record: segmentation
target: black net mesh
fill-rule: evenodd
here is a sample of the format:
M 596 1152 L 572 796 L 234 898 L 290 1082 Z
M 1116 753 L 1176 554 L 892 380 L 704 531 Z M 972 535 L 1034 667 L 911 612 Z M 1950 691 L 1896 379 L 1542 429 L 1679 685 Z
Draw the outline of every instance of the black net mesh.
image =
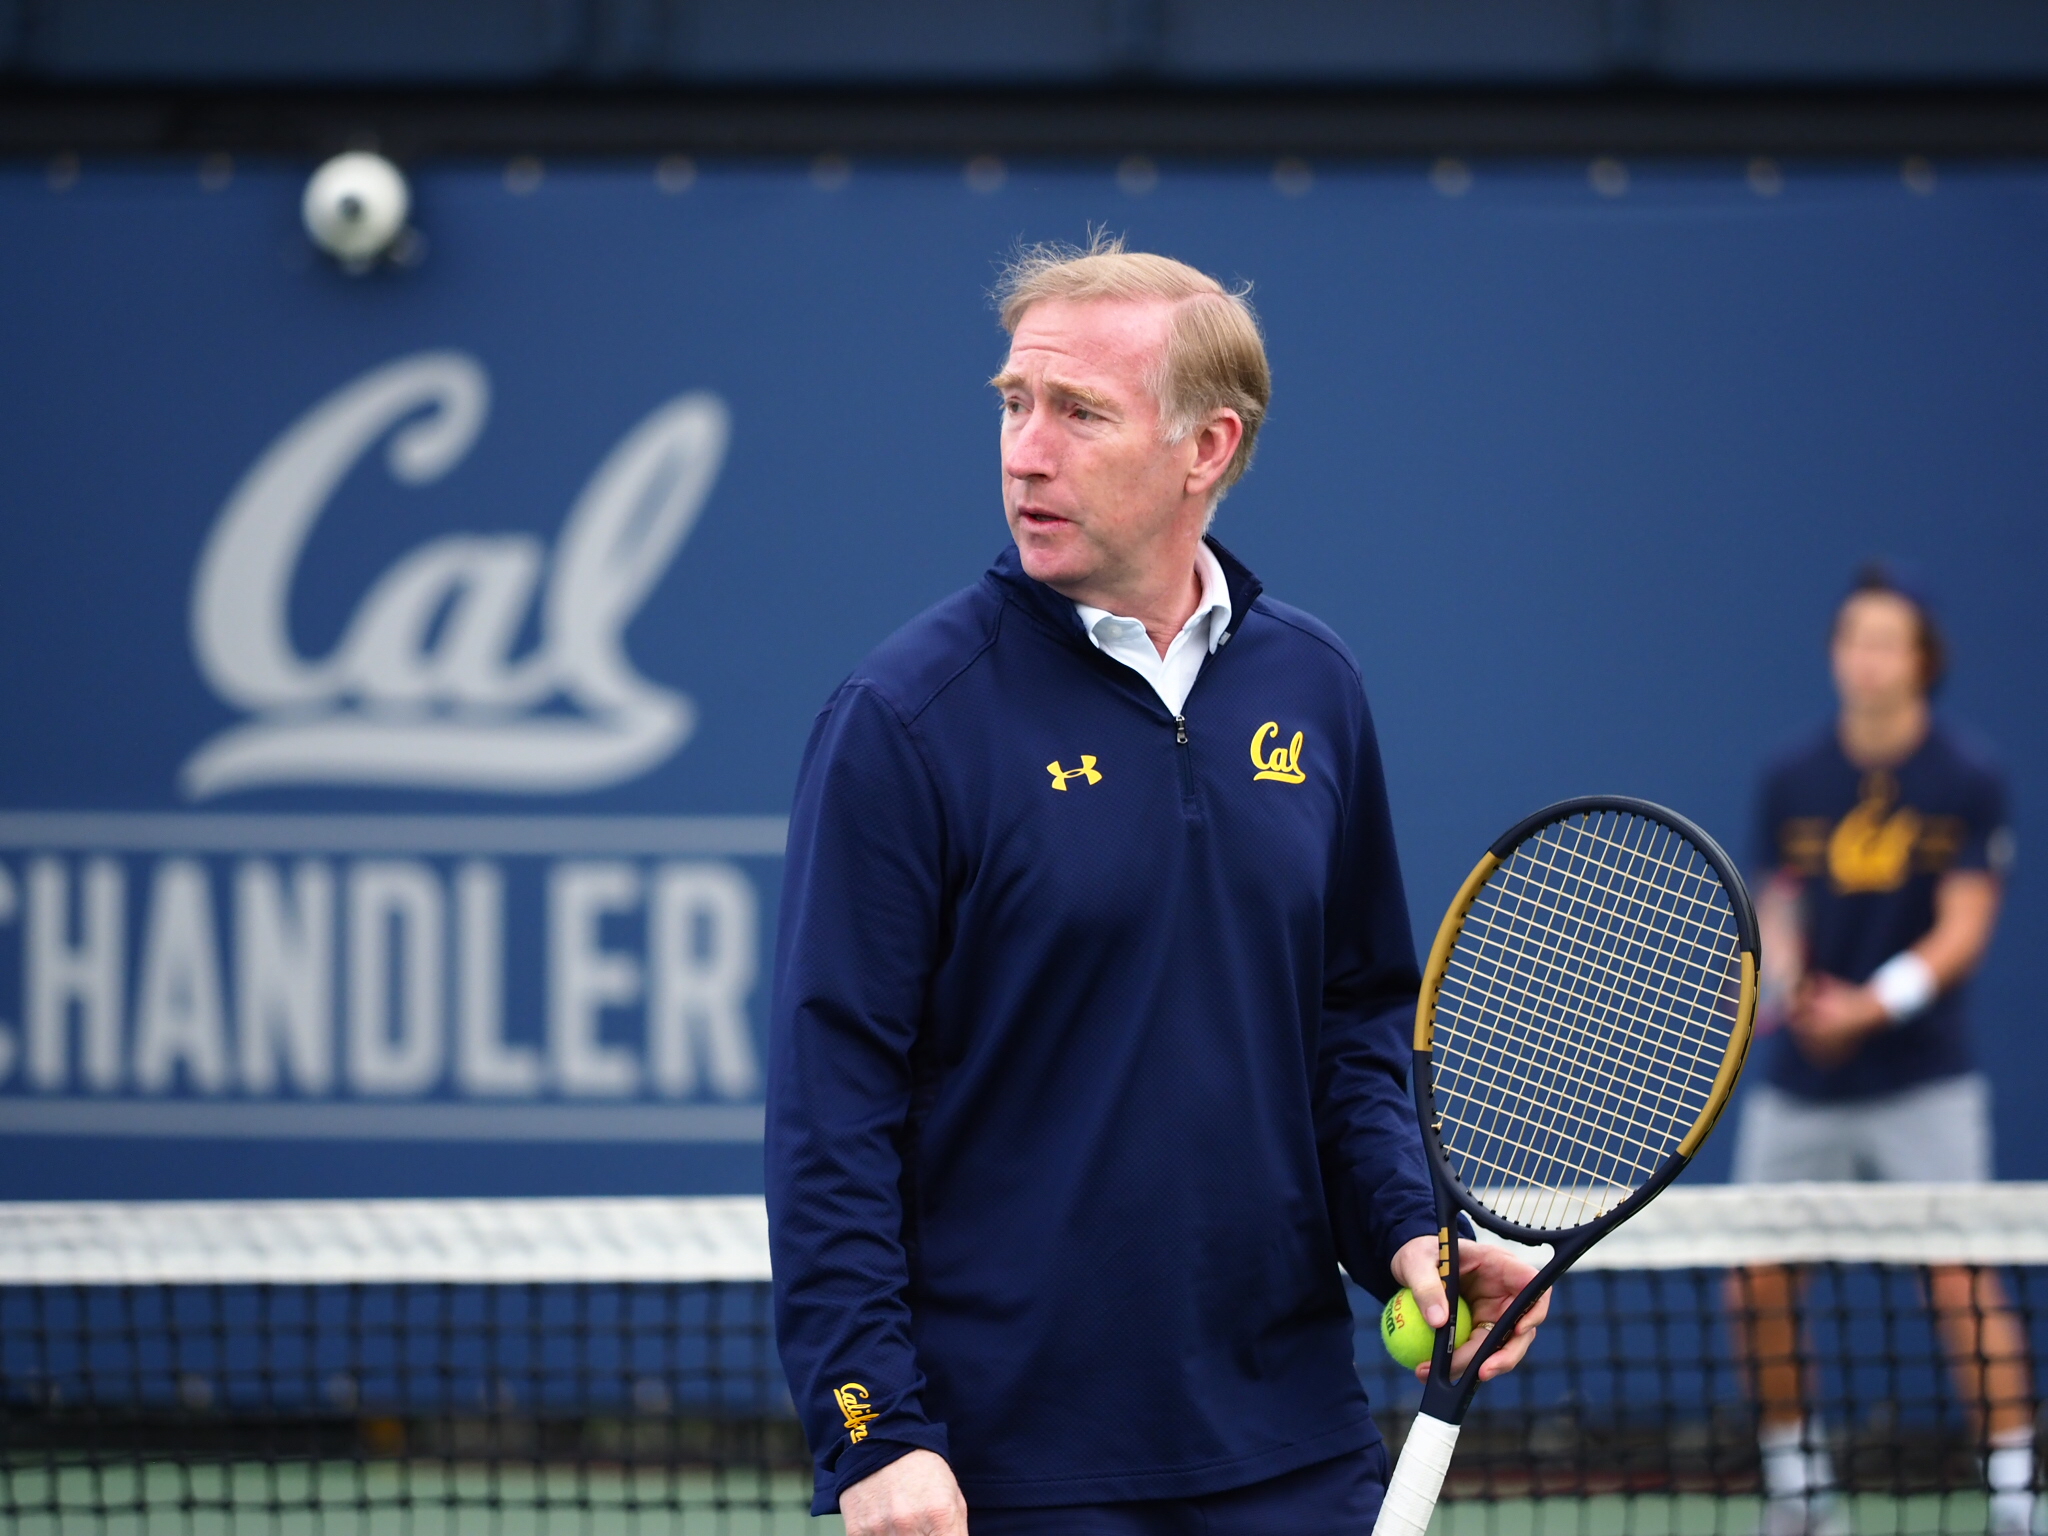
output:
M 1828 1264 L 1754 1269 L 1589 1270 L 1564 1277 L 1530 1363 L 1480 1388 L 1462 1431 L 1434 1529 L 1449 1533 L 1749 1533 L 1762 1532 L 1983 1533 L 1992 1528 L 1985 1456 L 1994 1426 L 2032 1444 L 2039 1407 L 2024 1354 L 2043 1345 L 2044 1270 Z M 1356 1354 L 1382 1427 L 1397 1445 L 1420 1399 L 1420 1387 L 1379 1348 L 1376 1308 L 1362 1319 Z M 1807 1472 L 1806 1487 L 1770 1502 L 1759 1432 L 1767 1399 L 1788 1419 L 1793 1462 Z M 1944 1317 L 1930 1305 L 1935 1286 L 1966 1299 Z M 2012 1351 L 1998 1324 L 2001 1316 L 2016 1325 L 2022 1350 Z
M 763 1533 L 808 1529 L 809 1464 L 773 1351 L 765 1283 L 714 1284 L 45 1286 L 0 1288 L 0 1528 L 10 1532 L 648 1532 Z
M 836 1528 L 808 1519 L 808 1461 L 775 1356 L 764 1279 L 600 1281 L 24 1281 L 28 1265 L 1 1223 L 0 1344 L 0 1530 L 9 1533 L 527 1533 L 763 1533 Z M 1741 1190 L 1673 1190 L 1595 1252 L 1634 1266 L 1568 1274 L 1531 1362 L 1480 1390 L 1459 1445 L 1436 1528 L 1447 1533 L 1984 1532 L 1995 1527 L 1983 1456 L 1992 1437 L 2032 1444 L 2037 1405 L 2029 1357 L 2043 1345 L 2048 1195 L 2025 1187 L 1922 1193 L 1921 1205 L 1811 1186 L 1803 1206 Z M 1420 1388 L 1386 1358 L 1364 1302 L 1356 1356 L 1382 1426 L 1398 1445 Z M 1742 1266 L 1791 1232 L 1822 1232 L 1835 1205 L 1859 1228 L 1853 1243 L 1895 1261 Z M 1772 1506 L 1758 1430 L 1770 1402 L 1792 1420 L 1792 1464 L 1815 1473 L 1788 1526 L 1786 1501 Z M 1986 1238 L 2011 1261 L 1930 1266 L 1929 1245 L 1984 1252 Z M 1932 1239 L 1914 1213 L 1962 1209 Z M 745 1269 L 712 1243 L 706 1270 Z M 109 1268 L 103 1253 L 69 1265 L 82 1273 Z M 1744 1263 L 1701 1261 L 1719 1243 Z M 1733 1231 L 1765 1215 L 1779 1220 L 1771 1231 Z M 101 1224 L 117 1246 L 130 1217 Z

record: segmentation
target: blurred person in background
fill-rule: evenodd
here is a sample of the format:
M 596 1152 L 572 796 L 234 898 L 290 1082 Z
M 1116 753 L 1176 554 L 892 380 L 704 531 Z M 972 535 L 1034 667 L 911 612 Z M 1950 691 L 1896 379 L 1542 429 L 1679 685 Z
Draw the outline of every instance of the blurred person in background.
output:
M 1773 763 L 1761 787 L 1757 858 L 1770 872 L 1761 889 L 1764 1041 L 1738 1130 L 1733 1178 L 1739 1183 L 1861 1180 L 1975 1183 L 1992 1177 L 1989 1084 L 1974 1062 L 1966 1021 L 1966 984 L 1990 946 L 2012 848 L 2004 777 L 1985 752 L 1933 716 L 1930 699 L 1944 672 L 1944 644 L 1925 590 L 1904 570 L 1874 562 L 1861 568 L 1834 619 L 1830 661 L 1841 708 L 1835 720 Z M 1849 1530 L 1809 1373 L 1800 1364 L 1798 1273 L 1775 1266 L 1732 1274 L 1729 1301 L 1736 1340 L 1758 1397 L 1767 1536 L 1826 1536 Z M 1996 1274 L 1956 1266 L 1930 1270 L 1930 1297 L 1960 1393 L 1987 1448 L 1991 1532 L 2009 1536 L 2032 1531 L 2034 1457 L 2027 1338 Z

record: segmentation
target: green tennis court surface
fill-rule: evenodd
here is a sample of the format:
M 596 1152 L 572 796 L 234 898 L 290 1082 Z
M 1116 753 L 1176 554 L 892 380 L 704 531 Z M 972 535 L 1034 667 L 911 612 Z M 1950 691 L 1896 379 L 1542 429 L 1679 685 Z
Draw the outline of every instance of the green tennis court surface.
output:
M 1434 1536 L 1749 1536 L 1760 1528 L 1761 1502 L 1754 1498 L 1701 1495 L 1642 1495 L 1543 1500 L 1509 1500 L 1491 1504 L 1472 1502 L 1440 1505 L 1431 1529 Z M 1982 1494 L 1957 1494 L 1896 1497 L 1874 1495 L 1853 1496 L 1845 1502 L 1855 1536 L 1933 1536 L 1986 1530 L 1988 1504 Z
M 525 1469 L 414 1462 L 111 1464 L 56 1469 L 16 1466 L 1 1473 L 0 1526 L 11 1536 L 357 1536 L 732 1536 L 840 1536 L 839 1517 L 813 1519 L 806 1514 L 810 1479 L 797 1473 L 771 1475 L 553 1467 Z
M 802 1512 L 809 1484 L 799 1473 L 764 1480 L 732 1475 L 552 1469 L 530 1472 L 421 1463 L 107 1465 L 99 1468 L 13 1469 L 15 1499 L 37 1512 L 13 1516 L 7 1528 L 15 1536 L 318 1536 L 557 1536 L 839 1536 L 839 1518 L 812 1519 Z M 1571 1499 L 1468 1501 L 1442 1504 L 1431 1529 L 1436 1536 L 1745 1536 L 1759 1527 L 1758 1500 L 1701 1495 L 1639 1495 Z M 1856 1536 L 1904 1536 L 1984 1530 L 1987 1510 L 1980 1494 L 1852 1497 L 1847 1504 Z

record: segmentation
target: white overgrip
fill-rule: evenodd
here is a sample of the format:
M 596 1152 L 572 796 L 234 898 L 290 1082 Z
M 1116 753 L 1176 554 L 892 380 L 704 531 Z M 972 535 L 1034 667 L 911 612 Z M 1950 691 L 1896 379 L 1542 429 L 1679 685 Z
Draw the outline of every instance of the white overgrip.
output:
M 1434 1511 L 1459 1434 L 1459 1426 L 1419 1413 L 1411 1426 L 1400 1457 L 1390 1481 L 1374 1529 L 1374 1536 L 1424 1536 Z

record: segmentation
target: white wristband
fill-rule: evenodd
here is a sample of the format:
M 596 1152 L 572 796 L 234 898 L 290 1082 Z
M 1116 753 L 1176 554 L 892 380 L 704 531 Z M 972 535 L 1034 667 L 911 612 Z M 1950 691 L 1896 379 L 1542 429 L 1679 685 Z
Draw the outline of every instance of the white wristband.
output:
M 1938 989 L 1934 973 L 1926 961 L 1912 951 L 1904 951 L 1890 958 L 1872 974 L 1867 984 L 1894 1025 L 1903 1024 L 1921 1012 L 1933 1001 Z

